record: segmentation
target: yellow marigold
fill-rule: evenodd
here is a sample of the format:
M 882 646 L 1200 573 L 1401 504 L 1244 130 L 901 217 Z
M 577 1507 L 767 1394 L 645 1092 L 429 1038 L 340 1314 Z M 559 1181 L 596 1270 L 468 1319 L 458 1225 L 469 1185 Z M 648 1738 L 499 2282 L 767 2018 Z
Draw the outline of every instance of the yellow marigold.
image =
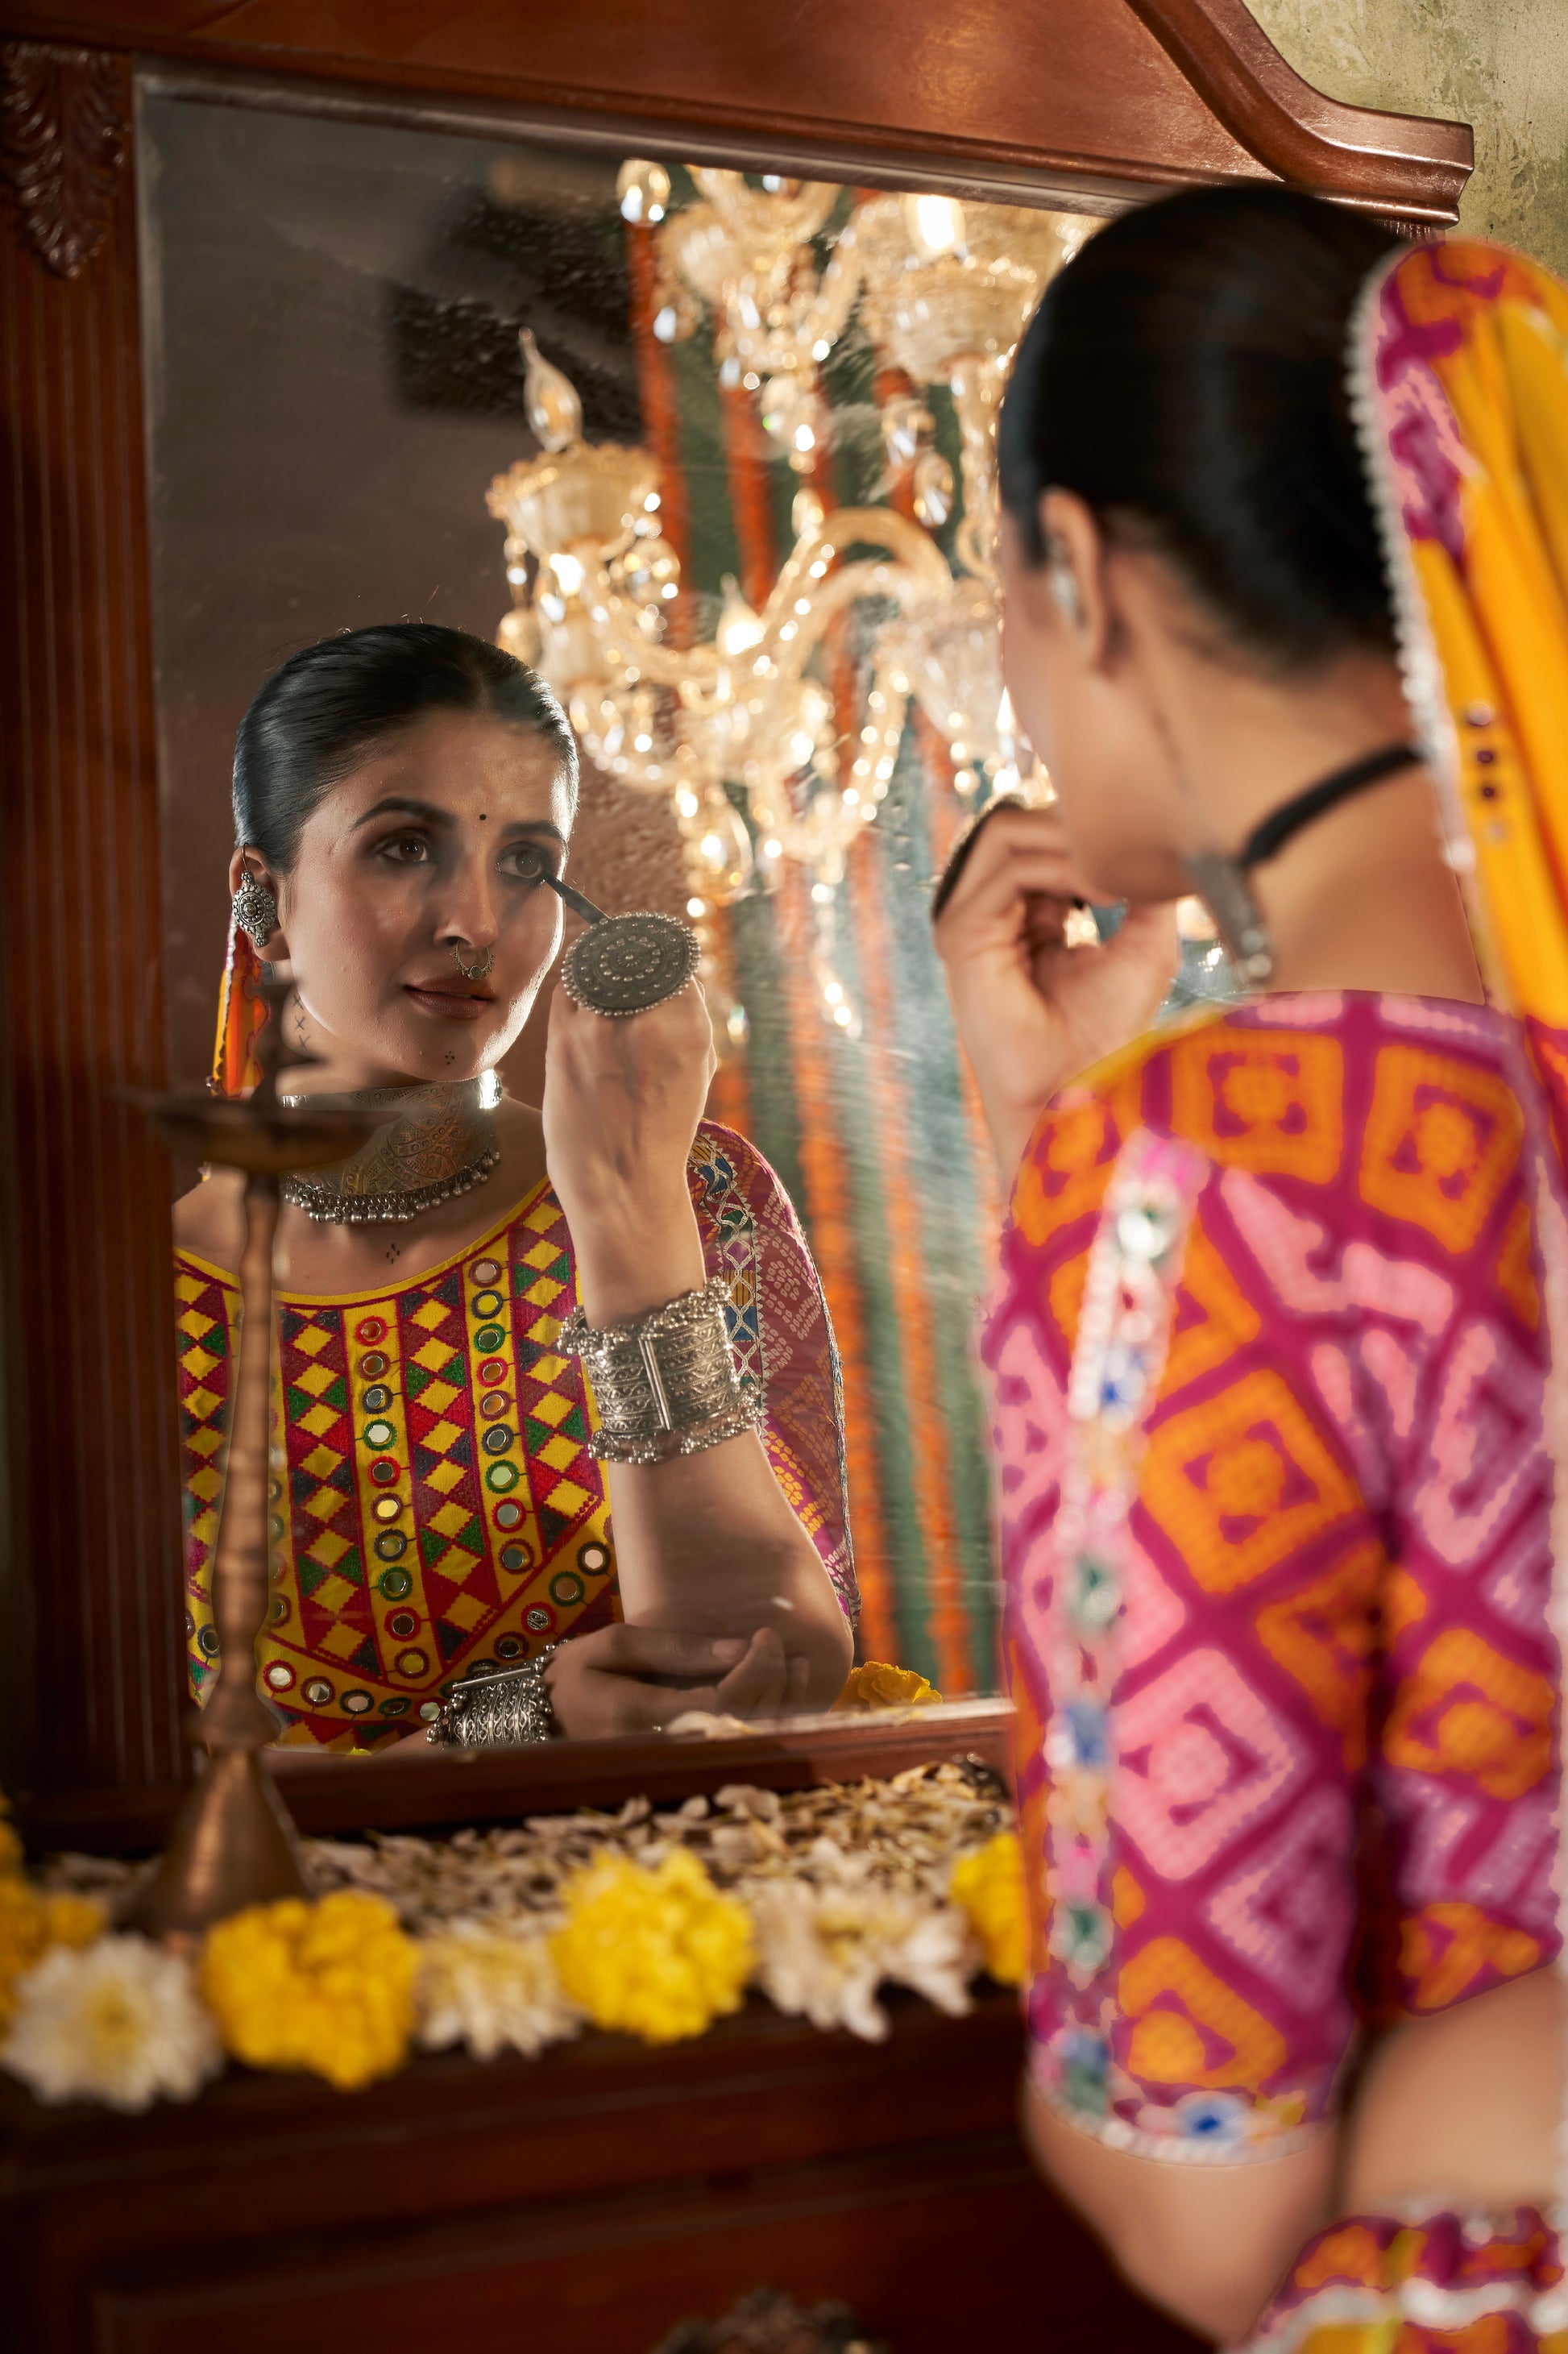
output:
M 43 1894 L 16 1874 L 0 1876 L 0 2031 L 8 2026 L 16 2009 L 16 1984 L 52 1946 L 84 1947 L 93 1943 L 104 1930 L 103 1908 L 94 1901 L 72 1894 Z
M 413 2022 L 418 1950 L 385 1899 L 353 1890 L 334 1892 L 312 1903 L 293 1898 L 247 1909 L 215 1925 L 206 1937 L 200 1985 L 229 2052 L 253 2067 L 315 2072 L 346 2091 L 396 2071 L 405 2059 Z
M 866 1661 L 853 1669 L 835 1706 L 841 1709 L 883 1709 L 905 1706 L 924 1706 L 940 1702 L 942 1696 L 919 1672 L 878 1661 Z
M 981 1947 L 988 1974 L 1000 1983 L 1017 1987 L 1024 1981 L 1028 1946 L 1028 1932 L 1022 1853 L 1017 1832 L 1007 1830 L 997 1833 L 986 1845 L 961 1857 L 954 1867 L 950 1882 L 950 1895 L 968 1917 Z
M 742 1902 L 716 1891 L 701 1863 L 687 1851 L 677 1849 L 653 1869 L 606 1854 L 567 1885 L 567 1922 L 550 1940 L 562 1988 L 599 2027 L 625 2030 L 656 2044 L 701 2034 L 715 2016 L 737 2010 L 755 1960 L 755 1939 L 749 1914 Z

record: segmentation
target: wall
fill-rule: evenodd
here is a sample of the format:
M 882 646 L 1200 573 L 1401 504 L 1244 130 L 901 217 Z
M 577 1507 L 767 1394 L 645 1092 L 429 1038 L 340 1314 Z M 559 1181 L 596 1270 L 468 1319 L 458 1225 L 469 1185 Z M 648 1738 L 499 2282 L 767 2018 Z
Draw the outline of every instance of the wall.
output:
M 1347 102 L 1467 121 L 1475 131 L 1478 164 L 1461 211 L 1464 228 L 1516 244 L 1568 276 L 1568 0 L 1247 0 L 1253 13 L 1293 67 L 1324 92 Z

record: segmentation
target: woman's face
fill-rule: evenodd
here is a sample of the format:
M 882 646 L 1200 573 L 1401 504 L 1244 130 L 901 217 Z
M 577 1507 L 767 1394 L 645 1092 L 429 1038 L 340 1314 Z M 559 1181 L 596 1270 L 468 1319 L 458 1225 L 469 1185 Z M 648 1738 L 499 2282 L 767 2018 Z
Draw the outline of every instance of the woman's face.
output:
M 563 869 L 572 814 L 571 789 L 551 741 L 538 731 L 474 715 L 439 711 L 378 742 L 325 796 L 303 826 L 294 865 L 278 887 L 281 951 L 290 960 L 312 1050 L 358 1084 L 466 1079 L 496 1064 L 520 1032 L 561 940 L 562 906 L 542 878 Z M 466 978 L 459 965 L 480 966 L 494 951 L 487 970 Z

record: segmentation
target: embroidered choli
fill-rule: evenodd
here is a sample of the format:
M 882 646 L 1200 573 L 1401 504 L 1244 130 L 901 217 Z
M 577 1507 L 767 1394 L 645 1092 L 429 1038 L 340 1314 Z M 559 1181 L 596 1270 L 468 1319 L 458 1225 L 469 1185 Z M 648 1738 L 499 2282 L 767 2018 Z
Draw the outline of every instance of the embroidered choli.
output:
M 560 1324 L 577 1303 L 571 1236 L 546 1181 L 463 1252 L 398 1288 L 335 1299 L 281 1293 L 276 1305 L 270 1617 L 258 1650 L 260 1687 L 280 1717 L 281 1742 L 364 1750 L 437 1714 L 443 1691 L 481 1661 L 514 1666 L 549 1643 L 609 1624 L 619 1615 L 613 1538 L 601 1469 L 588 1449 L 597 1417 L 578 1359 L 556 1351 Z M 687 1170 L 709 1273 L 727 1278 L 726 1317 L 740 1376 L 766 1395 L 765 1445 L 771 1466 L 853 1620 L 857 1604 L 848 1531 L 839 1365 L 820 1280 L 792 1207 L 769 1166 L 740 1137 L 704 1122 Z M 217 1663 L 208 1578 L 223 1493 L 224 1449 L 239 1303 L 236 1278 L 190 1254 L 175 1255 L 185 1488 L 188 1660 L 198 1701 Z
M 1510 1069 L 1520 1034 L 1502 1016 L 1435 1000 L 1280 996 L 1150 1038 L 1057 1098 L 1037 1128 L 1019 1172 L 982 1349 L 992 1385 L 1010 1677 L 1034 1936 L 1030 2014 L 1035 2081 L 1063 2115 L 1120 2148 L 1173 2158 L 1269 2156 L 1322 2130 L 1360 2015 L 1427 2014 L 1537 1967 L 1558 1954 L 1559 1652 L 1550 1627 L 1552 1473 L 1543 1437 L 1548 1375 L 1531 1147 Z

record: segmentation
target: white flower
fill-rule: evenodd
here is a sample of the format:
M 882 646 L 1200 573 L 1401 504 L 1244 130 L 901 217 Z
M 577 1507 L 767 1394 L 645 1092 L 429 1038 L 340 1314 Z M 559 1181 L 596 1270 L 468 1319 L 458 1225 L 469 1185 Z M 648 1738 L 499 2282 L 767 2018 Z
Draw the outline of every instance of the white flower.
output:
M 548 2044 L 580 2032 L 582 2016 L 561 1988 L 546 1937 L 532 1928 L 510 1931 L 472 1920 L 460 1920 L 420 1940 L 421 1968 L 417 1987 L 418 2041 L 434 2050 L 462 2041 L 475 2057 L 488 2061 L 507 2046 L 531 2057 Z
M 875 1990 L 885 1980 L 907 1985 L 950 2015 L 962 2015 L 969 2007 L 966 1983 L 980 1964 L 965 1917 L 948 1904 L 923 1903 L 877 1887 L 814 1887 L 805 1882 L 781 1880 L 748 1882 L 742 1891 L 752 1913 L 758 1946 L 758 1980 L 774 2004 L 787 2014 L 806 2016 L 821 2031 L 841 2025 L 865 2040 L 882 2041 L 889 2027 Z
M 79 1950 L 58 1946 L 16 1983 L 16 2010 L 0 2060 L 48 2104 L 79 2098 L 97 2099 L 123 2111 L 143 2111 L 159 2096 L 188 2100 L 224 2065 L 216 2027 L 200 1999 L 189 1964 L 137 1935 L 115 1934 Z

